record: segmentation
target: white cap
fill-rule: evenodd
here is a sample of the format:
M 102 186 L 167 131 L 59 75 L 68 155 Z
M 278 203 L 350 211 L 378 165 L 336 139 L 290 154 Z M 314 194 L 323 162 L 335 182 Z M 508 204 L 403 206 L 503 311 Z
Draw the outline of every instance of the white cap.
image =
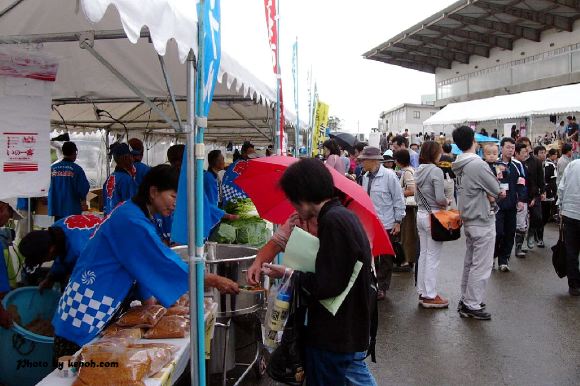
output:
M 14 213 L 12 218 L 15 220 L 22 220 L 23 216 L 18 212 L 17 207 L 17 198 L 13 197 L 9 198 L 1 198 L 0 201 L 5 203 L 9 205 L 12 209 Z

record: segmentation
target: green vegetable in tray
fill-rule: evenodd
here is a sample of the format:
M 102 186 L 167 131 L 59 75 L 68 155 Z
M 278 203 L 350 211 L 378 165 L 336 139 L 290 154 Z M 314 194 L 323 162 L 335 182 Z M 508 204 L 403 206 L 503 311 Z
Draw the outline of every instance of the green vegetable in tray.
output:
M 216 231 L 211 234 L 210 241 L 217 242 L 223 244 L 230 244 L 235 243 L 236 239 L 236 228 L 233 226 L 226 223 L 222 222 L 219 227 Z
M 226 213 L 238 215 L 241 217 L 249 217 L 256 216 L 252 213 L 256 213 L 256 209 L 251 199 L 247 198 L 245 199 L 241 199 L 229 201 L 223 208 Z
M 258 217 L 254 216 L 252 217 L 243 217 L 237 220 L 226 222 L 236 229 L 236 235 L 235 244 L 243 244 L 261 247 L 269 240 L 270 235 L 266 225 L 266 222 Z

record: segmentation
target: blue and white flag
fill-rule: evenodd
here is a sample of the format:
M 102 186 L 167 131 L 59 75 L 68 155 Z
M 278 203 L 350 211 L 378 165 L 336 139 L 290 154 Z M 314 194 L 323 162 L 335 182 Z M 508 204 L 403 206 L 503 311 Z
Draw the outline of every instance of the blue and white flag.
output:
M 222 185 L 221 189 L 222 193 L 222 205 L 226 204 L 230 201 L 235 201 L 239 199 L 249 198 L 245 193 L 234 181 L 243 171 L 248 162 L 243 160 L 238 160 L 232 164 L 227 168 L 222 180 Z
M 201 59 L 203 66 L 203 73 L 198 74 L 196 97 L 196 101 L 204 101 L 201 105 L 197 103 L 196 110 L 196 115 L 202 118 L 206 118 L 209 114 L 215 87 L 220 66 L 221 54 L 220 0 L 206 0 L 203 4 L 203 10 L 198 3 L 198 15 L 199 19 L 203 18 L 203 40 L 202 57 L 198 59 L 198 64 Z M 184 156 L 179 180 L 179 184 L 176 207 L 172 228 L 172 232 L 171 236 L 173 241 L 182 244 L 188 244 L 187 217 L 187 152 L 184 152 Z M 207 228 L 213 226 L 210 224 L 204 224 L 204 235 L 210 234 Z M 211 215 L 205 212 L 210 209 L 204 204 L 204 219 Z M 193 153 L 189 156 L 193 157 Z M 188 182 L 193 184 L 193 181 Z

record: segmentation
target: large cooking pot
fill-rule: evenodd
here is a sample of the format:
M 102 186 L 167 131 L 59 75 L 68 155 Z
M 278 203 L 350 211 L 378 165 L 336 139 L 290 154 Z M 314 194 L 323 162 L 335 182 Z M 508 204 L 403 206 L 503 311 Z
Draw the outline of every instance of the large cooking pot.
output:
M 218 244 L 207 242 L 206 247 L 207 257 L 205 262 L 209 272 L 226 277 L 232 280 L 242 286 L 248 285 L 245 274 L 256 258 L 257 248 L 241 245 Z M 254 292 L 242 291 L 237 295 L 222 295 L 215 289 L 211 289 L 210 294 L 218 304 L 218 317 L 231 317 L 249 314 L 260 310 L 264 303 L 265 292 Z M 187 246 L 180 246 L 171 248 L 181 256 L 184 261 L 188 262 L 187 250 Z

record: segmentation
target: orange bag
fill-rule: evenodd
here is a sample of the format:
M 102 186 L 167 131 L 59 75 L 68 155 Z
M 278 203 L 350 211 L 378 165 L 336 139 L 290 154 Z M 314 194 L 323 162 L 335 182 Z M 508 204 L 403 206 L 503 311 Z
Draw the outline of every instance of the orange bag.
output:
M 167 309 L 160 305 L 143 305 L 134 307 L 125 312 L 116 324 L 122 327 L 139 327 L 150 328 L 156 325 L 157 323 L 163 316 L 166 313 Z

